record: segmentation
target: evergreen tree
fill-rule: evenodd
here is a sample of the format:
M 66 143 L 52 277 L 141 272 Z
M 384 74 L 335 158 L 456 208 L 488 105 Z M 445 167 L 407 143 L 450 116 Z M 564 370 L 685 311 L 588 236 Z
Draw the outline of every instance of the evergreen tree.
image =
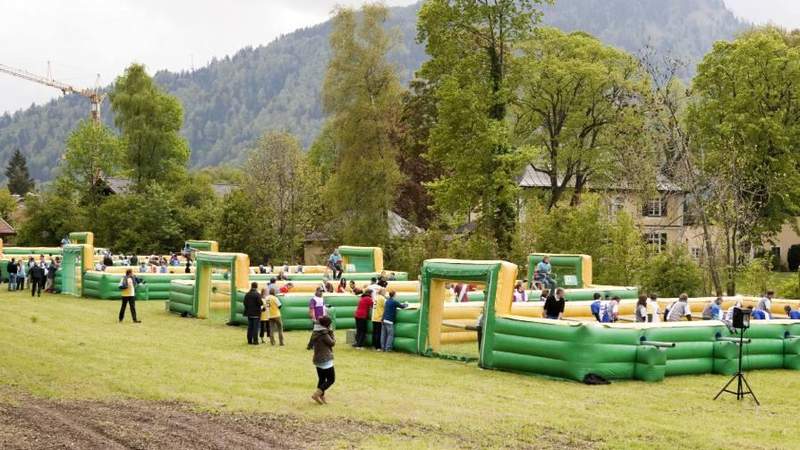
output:
M 34 189 L 35 183 L 29 173 L 25 156 L 21 153 L 19 149 L 16 149 L 6 168 L 5 174 L 7 179 L 8 189 L 12 194 L 17 194 L 23 196 Z

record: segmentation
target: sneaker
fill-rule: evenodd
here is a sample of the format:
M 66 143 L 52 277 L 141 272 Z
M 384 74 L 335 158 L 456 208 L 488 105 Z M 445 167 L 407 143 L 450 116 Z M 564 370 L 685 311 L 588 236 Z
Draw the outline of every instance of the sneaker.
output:
M 135 320 L 132 322 L 137 323 L 141 323 L 141 320 Z
M 321 405 L 325 403 L 323 401 L 322 398 L 322 394 L 320 390 L 318 388 L 311 397 L 314 401 Z

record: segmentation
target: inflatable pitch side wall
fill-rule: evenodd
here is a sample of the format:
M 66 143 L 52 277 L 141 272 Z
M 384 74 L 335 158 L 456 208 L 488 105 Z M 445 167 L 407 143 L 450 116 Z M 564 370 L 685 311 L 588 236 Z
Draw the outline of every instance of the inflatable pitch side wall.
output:
M 285 274 L 289 281 L 313 281 L 322 282 L 325 278 L 325 273 L 291 273 Z M 357 281 L 368 282 L 373 278 L 377 278 L 382 274 L 379 272 L 366 271 L 368 272 L 361 272 L 345 273 L 341 276 L 349 281 L 350 279 Z M 277 274 L 251 274 L 249 278 L 253 281 L 258 281 L 269 280 L 277 277 Z M 408 272 L 391 271 L 395 274 L 396 281 L 404 281 L 408 280 Z M 335 284 L 338 280 L 326 280 Z
M 637 379 L 647 381 L 661 381 L 665 376 L 676 375 L 713 373 L 731 375 L 737 370 L 738 347 L 735 342 L 719 339 L 733 336 L 721 322 L 706 322 L 667 324 L 639 327 L 620 325 L 607 326 L 499 316 L 496 321 L 493 339 L 484 342 L 486 358 L 482 361 L 483 367 L 540 374 L 581 381 L 589 372 L 611 379 Z M 745 334 L 753 341 L 744 347 L 743 365 L 745 369 L 786 368 L 800 370 L 800 339 L 796 336 L 800 329 L 800 324 L 788 321 L 776 321 L 772 323 L 755 323 Z M 675 347 L 665 349 L 649 345 L 649 342 L 676 343 Z
M 121 298 L 121 290 L 118 288 L 124 274 L 120 274 L 92 271 L 86 271 L 83 277 L 83 296 L 91 298 L 102 299 L 112 299 L 116 300 Z M 172 280 L 191 280 L 195 277 L 191 274 L 163 274 L 135 273 L 134 275 L 141 279 L 146 283 L 138 286 L 136 292 L 136 298 L 139 300 L 165 300 L 170 299 L 171 283 Z
M 383 253 L 381 247 L 368 247 L 346 246 L 340 246 L 338 249 L 343 261 L 345 271 L 349 265 L 355 269 L 350 272 L 380 272 L 384 270 L 383 263 Z
M 534 278 L 534 272 L 537 264 L 542 261 L 544 257 L 549 257 L 553 276 L 555 277 L 556 282 L 559 287 L 568 288 L 584 288 L 592 286 L 592 261 L 591 256 L 587 255 L 573 254 L 555 254 L 535 253 L 528 256 L 528 281 L 530 286 Z
M 169 311 L 181 314 L 192 314 L 194 310 L 194 297 L 195 285 L 194 281 L 184 280 L 172 280 L 170 283 L 169 299 L 168 307 Z

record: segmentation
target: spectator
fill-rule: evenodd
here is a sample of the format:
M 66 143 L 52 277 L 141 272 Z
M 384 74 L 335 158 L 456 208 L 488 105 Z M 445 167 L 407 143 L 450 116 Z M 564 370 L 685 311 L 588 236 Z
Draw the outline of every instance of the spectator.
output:
M 372 292 L 372 294 L 373 302 L 382 286 L 378 285 L 378 280 L 376 277 L 372 277 L 370 285 L 366 288 Z
M 296 268 L 296 273 L 301 274 L 302 274 L 304 269 L 302 264 L 298 264 Z
M 51 293 L 55 292 L 55 280 L 56 274 L 58 270 L 58 262 L 51 257 L 50 263 L 47 267 L 46 272 L 46 277 L 45 292 Z
M 270 291 L 265 306 L 269 311 L 269 334 L 271 345 L 275 346 L 275 335 L 277 331 L 279 338 L 279 342 L 280 346 L 284 346 L 283 328 L 282 324 L 280 308 L 282 307 L 282 303 L 276 296 L 274 291 Z
M 277 276 L 277 280 L 281 281 L 285 281 L 289 279 L 285 272 L 286 271 L 280 270 Z
M 268 304 L 268 300 L 269 294 L 266 289 L 262 289 L 260 293 L 264 306 L 260 314 L 260 323 L 259 336 L 261 344 L 265 344 L 265 335 L 271 338 L 270 327 L 269 329 L 270 310 Z
M 636 304 L 634 314 L 635 318 L 635 322 L 647 322 L 647 296 L 643 295 L 640 295 Z
M 251 282 L 251 289 L 245 294 L 244 301 L 244 314 L 248 320 L 247 335 L 248 345 L 258 345 L 259 325 L 261 313 L 264 312 L 263 301 L 259 292 L 257 282 Z
M 648 299 L 648 322 L 660 322 L 660 314 L 659 305 L 657 299 L 657 294 L 651 293 Z
M 357 290 L 356 284 L 354 280 L 350 280 L 348 286 L 348 291 L 354 294 L 356 293 L 356 288 Z
M 321 317 L 318 324 L 315 324 L 307 348 L 314 351 L 312 360 L 316 368 L 318 379 L 317 389 L 312 395 L 312 399 L 319 404 L 326 404 L 325 393 L 335 383 L 335 376 L 333 356 L 333 348 L 335 345 L 335 339 L 334 332 L 330 329 L 331 321 L 330 317 Z
M 717 297 L 716 299 L 708 303 L 704 309 L 702 313 L 702 320 L 722 320 L 722 313 L 721 306 L 723 301 L 721 297 Z
M 385 352 L 391 352 L 393 348 L 394 332 L 394 325 L 396 321 L 397 309 L 405 309 L 408 305 L 399 302 L 395 299 L 396 293 L 393 289 L 389 293 L 389 297 L 385 302 L 383 314 L 383 322 L 381 330 L 381 349 Z
M 689 321 L 692 320 L 690 304 L 689 306 L 688 301 L 688 296 L 686 293 L 682 293 L 679 298 L 679 300 L 672 305 L 668 311 L 666 320 L 670 322 L 674 322 L 679 321 L 684 317 Z
M 334 293 L 335 291 L 335 290 L 332 283 L 328 281 L 326 281 L 325 283 L 324 281 L 325 292 L 330 293 Z
M 513 302 L 528 302 L 528 297 L 527 293 L 525 290 L 523 283 L 518 282 L 515 288 L 513 295 Z
M 784 309 L 789 319 L 796 320 L 800 320 L 800 311 L 796 310 L 793 310 L 791 306 L 789 305 L 785 305 Z
M 139 268 L 139 273 L 146 273 L 148 272 L 148 268 L 145 262 L 142 262 Z
M 159 267 L 159 273 L 165 274 L 163 273 L 168 273 L 168 266 L 163 260 Z
M 31 257 L 28 263 L 24 263 L 21 261 L 17 268 L 16 285 L 16 290 L 25 290 L 25 285 L 26 277 L 30 266 L 28 265 L 34 260 Z
M 545 256 L 536 266 L 534 273 L 534 281 L 537 281 L 541 283 L 543 288 L 547 288 L 551 290 L 555 288 L 555 282 L 551 276 L 552 267 L 550 263 L 550 259 L 549 256 Z
M 270 278 L 269 282 L 266 288 L 267 292 L 271 291 L 272 290 L 279 291 L 276 278 L 272 277 L 274 278 Z
M 328 259 L 327 265 L 332 271 L 334 280 L 337 280 L 342 277 L 343 271 L 342 267 L 343 261 L 338 249 L 335 249 Z
M 547 299 L 550 293 L 550 290 L 545 288 L 544 290 L 543 288 L 540 294 L 540 301 L 545 302 L 546 302 Z
M 136 254 L 132 254 L 129 260 L 129 264 L 132 266 L 137 266 L 139 262 L 137 257 Z
M 347 283 L 346 279 L 342 278 L 340 278 L 338 286 L 337 284 L 336 292 L 339 293 L 346 293 L 347 291 Z
M 754 320 L 768 320 L 765 311 L 757 309 L 754 309 L 751 314 L 751 319 Z
M 288 294 L 294 286 L 292 282 L 289 282 L 287 283 L 279 289 L 280 294 Z
M 44 265 L 44 260 L 40 263 L 34 263 L 30 270 L 30 277 L 31 295 L 32 297 L 36 296 L 41 297 L 41 293 L 45 283 L 46 275 L 46 271 Z
M 602 301 L 601 300 L 602 297 L 600 293 L 595 292 L 593 295 L 593 300 L 590 306 L 590 310 L 592 314 L 598 322 L 601 322 L 600 314 L 599 316 Z
M 17 283 L 16 278 L 17 280 L 18 265 L 14 258 L 11 259 L 7 266 L 7 270 L 9 277 L 9 286 L 7 290 L 12 291 L 16 290 Z
M 122 300 L 121 306 L 118 317 L 118 321 L 121 323 L 125 317 L 126 305 L 130 305 L 131 316 L 134 323 L 142 323 L 137 317 L 135 305 L 135 296 L 136 289 L 142 282 L 142 280 L 134 276 L 132 269 L 127 269 L 119 284 L 119 289 L 121 290 Z
M 601 304 L 599 314 L 602 323 L 612 323 L 617 321 L 619 316 L 619 297 L 615 296 L 607 300 L 604 300 Z
M 262 264 L 258 266 L 258 273 L 262 274 L 266 274 L 267 272 L 267 271 L 266 267 Z
M 189 275 L 192 271 L 192 265 L 191 260 L 187 258 L 184 272 Z
M 356 334 L 354 347 L 358 349 L 363 349 L 367 332 L 367 323 L 370 309 L 373 304 L 371 289 L 367 289 L 361 296 L 354 314 L 356 325 Z
M 557 288 L 554 295 L 550 295 L 545 302 L 543 310 L 543 317 L 549 319 L 558 320 L 562 319 L 565 306 L 564 290 L 561 288 Z
M 322 289 L 318 287 L 316 290 L 314 295 L 309 302 L 309 315 L 313 323 L 317 323 L 320 319 L 326 315 L 323 297 Z
M 765 295 L 759 301 L 756 306 L 755 310 L 759 310 L 764 312 L 765 318 L 764 320 L 772 320 L 771 306 L 772 300 L 774 296 L 774 291 L 767 291 Z
M 372 340 L 373 346 L 376 351 L 381 351 L 382 349 L 381 342 L 383 317 L 385 309 L 386 297 L 387 293 L 385 288 L 381 288 L 375 298 L 371 316 L 373 329 L 372 332 Z

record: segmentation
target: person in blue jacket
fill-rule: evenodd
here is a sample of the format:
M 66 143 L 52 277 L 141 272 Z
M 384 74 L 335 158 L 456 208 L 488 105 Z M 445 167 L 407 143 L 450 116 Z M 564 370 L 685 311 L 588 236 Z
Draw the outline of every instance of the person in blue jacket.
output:
M 394 336 L 394 324 L 396 320 L 397 310 L 406 308 L 409 305 L 398 302 L 395 297 L 397 293 L 393 290 L 389 290 L 389 297 L 384 304 L 383 323 L 381 331 L 381 348 L 383 352 L 392 352 Z
M 800 311 L 798 310 L 793 310 L 791 306 L 790 305 L 786 305 L 784 309 L 789 318 L 789 319 L 796 320 L 800 320 Z
M 598 322 L 602 322 L 599 313 L 600 313 L 601 301 L 601 294 L 597 292 L 593 294 L 593 300 L 590 306 L 592 315 L 595 317 Z

